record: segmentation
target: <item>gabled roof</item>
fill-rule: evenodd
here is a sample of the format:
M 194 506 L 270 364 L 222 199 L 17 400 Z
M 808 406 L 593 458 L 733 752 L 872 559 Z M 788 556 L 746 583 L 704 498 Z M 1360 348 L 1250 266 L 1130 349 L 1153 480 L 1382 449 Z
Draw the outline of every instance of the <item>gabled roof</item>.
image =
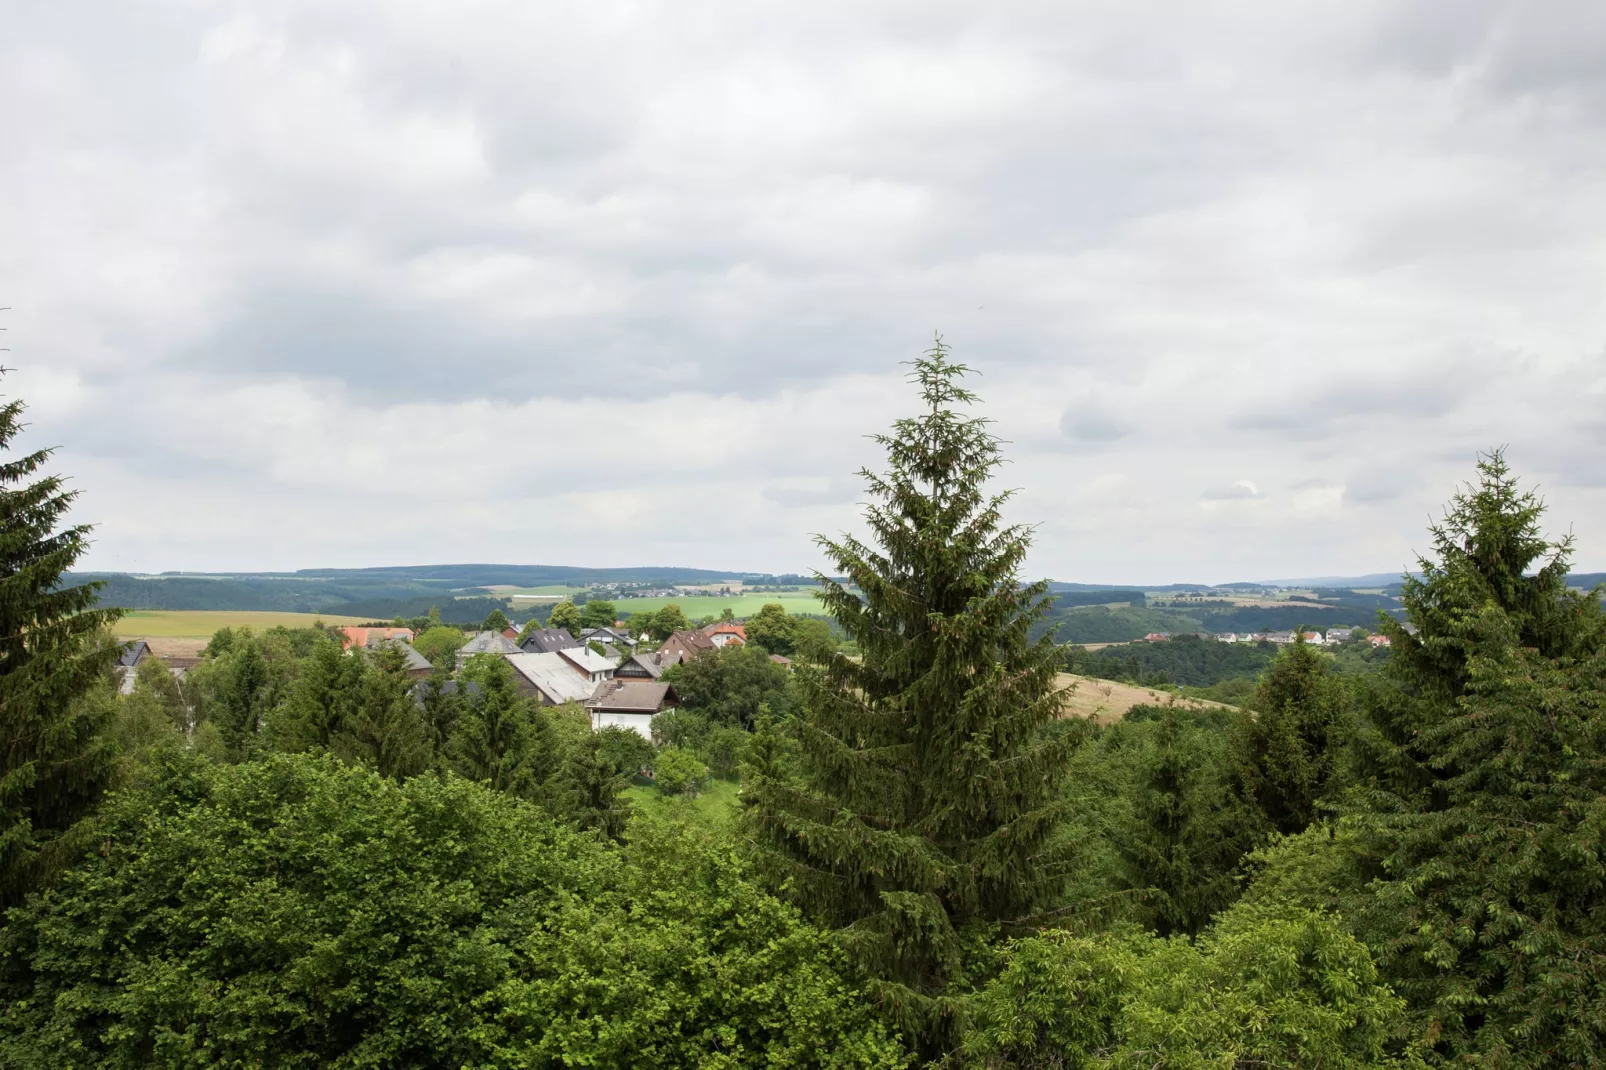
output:
M 584 646 L 559 650 L 556 653 L 580 671 L 587 674 L 602 672 L 610 672 L 616 668 L 616 662 Z
M 676 630 L 665 641 L 665 646 L 677 642 L 688 650 L 693 652 L 718 649 L 707 635 L 695 630 Z
M 151 654 L 150 646 L 144 639 L 137 639 L 123 645 L 117 663 L 119 667 L 134 667 L 145 657 Z
M 734 621 L 720 621 L 703 628 L 703 634 L 710 637 L 721 634 L 728 634 L 737 636 L 745 643 L 747 639 L 744 625 Z
M 402 650 L 405 662 L 405 667 L 407 671 L 422 670 L 429 671 L 433 669 L 433 665 L 409 644 L 399 640 L 393 640 L 389 642 L 368 647 L 368 650 L 376 652 L 390 646 Z
M 579 647 L 583 645 L 566 630 L 549 628 L 533 630 L 519 645 L 519 649 L 525 652 L 555 652 L 559 650 Z
M 347 627 L 337 629 L 343 637 L 342 642 L 345 647 L 374 647 L 390 640 L 397 639 L 409 642 L 414 638 L 413 630 L 406 628 L 384 627 Z
M 505 655 L 506 659 L 515 672 L 553 704 L 560 704 L 568 701 L 583 702 L 591 695 L 597 685 L 587 677 L 577 673 L 571 663 L 557 652 L 522 652 Z
M 591 711 L 657 713 L 678 703 L 678 696 L 671 684 L 655 681 L 615 679 L 601 682 L 585 705 Z
M 476 634 L 456 652 L 459 660 L 480 653 L 507 654 L 517 653 L 520 649 L 515 642 L 494 631 L 483 631 Z
M 667 666 L 657 651 L 651 652 L 641 652 L 633 654 L 620 663 L 620 669 L 630 666 L 638 666 L 647 672 L 653 679 L 657 679 L 665 670 Z

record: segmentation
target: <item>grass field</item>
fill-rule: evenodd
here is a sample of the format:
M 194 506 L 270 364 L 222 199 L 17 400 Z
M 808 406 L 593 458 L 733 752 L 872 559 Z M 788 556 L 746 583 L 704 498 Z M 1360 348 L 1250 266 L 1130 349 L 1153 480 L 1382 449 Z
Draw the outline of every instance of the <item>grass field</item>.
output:
M 1057 675 L 1060 686 L 1077 685 L 1065 702 L 1065 710 L 1070 715 L 1091 718 L 1103 723 L 1119 720 L 1131 707 L 1138 705 L 1164 705 L 1173 697 L 1170 693 L 1158 689 L 1138 687 L 1116 682 L 1061 673 Z M 1196 709 L 1213 708 L 1229 708 L 1222 704 L 1206 700 L 1177 698 L 1179 706 Z
M 632 598 L 615 600 L 614 605 L 622 618 L 635 613 L 652 613 L 669 603 L 677 603 L 688 618 L 715 617 L 728 607 L 737 618 L 747 618 L 759 612 L 763 605 L 771 603 L 780 604 L 791 614 L 822 614 L 823 610 L 811 591 L 759 594 L 746 594 L 730 597 L 708 596 L 682 596 L 659 598 Z
M 644 812 L 662 816 L 675 816 L 690 819 L 700 824 L 723 825 L 734 815 L 737 802 L 738 784 L 729 781 L 712 779 L 707 790 L 694 798 L 663 796 L 655 786 L 642 782 L 639 777 L 624 793 L 635 806 Z
M 494 585 L 487 588 L 498 597 L 510 597 L 516 602 L 550 602 L 584 592 L 585 588 L 561 585 L 554 585 L 531 587 L 519 587 L 507 585 Z
M 277 626 L 293 628 L 310 626 L 319 619 L 329 626 L 365 624 L 366 618 L 345 616 L 282 612 L 137 610 L 129 612 L 114 625 L 114 633 L 122 638 L 208 638 L 219 629 L 226 627 L 249 627 L 257 631 Z

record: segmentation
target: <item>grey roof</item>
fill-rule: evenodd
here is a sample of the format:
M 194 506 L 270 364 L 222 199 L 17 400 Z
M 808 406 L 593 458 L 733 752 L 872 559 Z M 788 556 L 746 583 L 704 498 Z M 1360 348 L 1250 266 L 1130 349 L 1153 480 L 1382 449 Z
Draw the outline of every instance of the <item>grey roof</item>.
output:
M 628 635 L 615 629 L 607 627 L 584 628 L 580 635 L 581 642 L 588 642 L 594 640 L 601 642 L 606 645 L 615 644 L 627 646 L 633 646 L 634 642 Z
M 520 677 L 539 690 L 548 701 L 558 704 L 568 701 L 583 702 L 591 695 L 596 685 L 587 677 L 583 676 L 560 654 L 553 652 L 523 652 L 505 655 L 506 660 Z
M 582 646 L 580 641 L 575 639 L 567 630 L 548 628 L 534 630 L 518 645 L 518 649 L 527 652 L 555 652 L 562 649 L 570 649 Z
M 656 681 L 615 679 L 601 682 L 585 705 L 588 710 L 608 710 L 620 712 L 657 712 L 671 707 L 679 701 L 672 684 Z
M 660 658 L 657 651 L 636 653 L 627 658 L 620 664 L 620 668 L 630 665 L 641 666 L 655 681 L 668 667 Z
M 610 673 L 615 669 L 617 662 L 584 646 L 566 649 L 557 652 L 559 656 L 571 663 L 574 667 L 587 674 L 603 672 Z
M 146 656 L 151 653 L 148 643 L 141 638 L 124 644 L 120 652 L 117 664 L 122 667 L 133 667 Z
M 510 654 L 519 652 L 518 644 L 495 631 L 482 631 L 475 634 L 456 654 L 460 660 L 479 653 Z

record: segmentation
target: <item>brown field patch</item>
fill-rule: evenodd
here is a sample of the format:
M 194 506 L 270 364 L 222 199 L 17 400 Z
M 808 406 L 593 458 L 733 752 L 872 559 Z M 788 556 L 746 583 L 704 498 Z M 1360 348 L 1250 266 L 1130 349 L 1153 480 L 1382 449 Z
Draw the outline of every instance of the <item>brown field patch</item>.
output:
M 1118 720 L 1131 708 L 1138 705 L 1162 705 L 1175 700 L 1179 706 L 1191 709 L 1232 708 L 1220 703 L 1205 700 L 1181 698 L 1163 690 L 1133 686 L 1113 681 L 1062 673 L 1057 676 L 1061 686 L 1075 686 L 1067 695 L 1064 705 L 1067 715 L 1094 719 L 1100 723 L 1108 723 Z

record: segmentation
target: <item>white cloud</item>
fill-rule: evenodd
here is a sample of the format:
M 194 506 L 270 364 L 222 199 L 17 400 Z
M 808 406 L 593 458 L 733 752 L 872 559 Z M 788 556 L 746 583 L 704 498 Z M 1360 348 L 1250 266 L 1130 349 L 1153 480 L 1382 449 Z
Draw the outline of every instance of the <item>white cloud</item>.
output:
M 1374 571 L 1402 565 L 1477 449 L 1501 442 L 1578 533 L 1581 565 L 1606 568 L 1606 491 L 1598 472 L 1605 362 L 1596 283 L 1606 258 L 1606 23 L 1590 4 L 1556 2 L 1541 20 L 1513 0 L 1283 6 L 1240 0 L 1195 11 L 1144 4 L 820 4 L 785 10 L 719 3 L 696 16 L 668 4 L 397 3 L 364 10 L 317 2 L 96 6 L 92 20 L 72 2 L 28 7 L 0 42 L 0 100 L 16 101 L 0 151 L 0 297 L 17 374 L 3 383 L 32 402 L 30 442 L 55 444 L 99 532 L 92 565 L 136 568 L 281 567 L 459 559 L 794 569 L 817 560 L 807 536 L 854 523 L 855 467 L 876 459 L 865 438 L 911 406 L 897 368 L 940 328 L 969 364 L 1009 451 L 1014 516 L 1041 524 L 1032 567 L 1063 578 L 1123 582 Z

